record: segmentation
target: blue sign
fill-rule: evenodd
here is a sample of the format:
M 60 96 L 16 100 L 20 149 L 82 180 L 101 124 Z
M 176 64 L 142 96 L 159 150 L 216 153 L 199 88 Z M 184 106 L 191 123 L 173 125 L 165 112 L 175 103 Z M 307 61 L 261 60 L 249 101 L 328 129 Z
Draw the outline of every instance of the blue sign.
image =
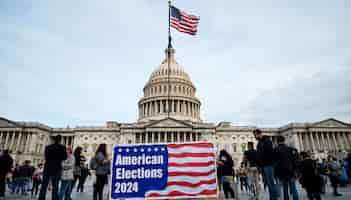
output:
M 167 187 L 168 167 L 168 154 L 167 145 L 128 145 L 124 146 L 114 146 L 113 151 L 113 156 L 111 170 L 111 199 L 141 198 L 144 198 L 146 193 L 149 191 L 154 191 L 161 190 Z

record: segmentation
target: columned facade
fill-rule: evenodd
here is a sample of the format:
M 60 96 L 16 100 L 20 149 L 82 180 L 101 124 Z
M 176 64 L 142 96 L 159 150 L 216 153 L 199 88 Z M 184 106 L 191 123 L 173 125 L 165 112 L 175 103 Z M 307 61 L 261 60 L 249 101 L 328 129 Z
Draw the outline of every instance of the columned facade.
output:
M 247 148 L 247 142 L 257 143 L 252 133 L 256 126 L 237 126 L 227 122 L 222 122 L 218 124 L 203 122 L 200 117 L 201 102 L 196 96 L 196 89 L 189 76 L 175 59 L 175 51 L 172 47 L 165 50 L 166 57 L 160 65 L 153 72 L 143 88 L 143 93 L 138 103 L 138 120 L 133 123 L 121 123 L 109 120 L 105 125 L 97 126 L 83 126 L 71 128 L 53 128 L 37 122 L 27 122 L 13 121 L 0 116 L 0 149 L 9 149 L 17 162 L 21 162 L 27 159 L 31 160 L 36 164 L 43 161 L 45 146 L 53 142 L 53 137 L 59 134 L 62 136 L 61 144 L 74 147 L 81 146 L 85 155 L 89 158 L 93 156 L 99 144 L 103 143 L 107 144 L 110 155 L 114 145 L 123 144 L 177 143 L 204 141 L 213 142 L 218 150 L 225 149 L 233 156 L 236 164 L 240 164 L 243 153 Z M 263 133 L 273 141 L 273 145 L 277 146 L 277 137 L 281 135 L 285 137 L 288 145 L 295 147 L 300 151 L 308 151 L 319 157 L 323 157 L 328 154 L 341 155 L 347 151 L 351 151 L 351 124 L 331 118 L 319 122 L 311 123 L 291 123 L 281 127 L 262 128 Z

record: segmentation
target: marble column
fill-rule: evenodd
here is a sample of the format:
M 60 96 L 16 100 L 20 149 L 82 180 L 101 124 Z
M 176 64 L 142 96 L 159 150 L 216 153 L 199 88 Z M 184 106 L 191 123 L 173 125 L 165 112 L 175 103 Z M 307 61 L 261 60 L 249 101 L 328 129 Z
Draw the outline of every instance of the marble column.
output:
M 4 149 L 2 147 L 2 143 L 3 139 L 2 141 L 3 134 L 0 130 L 0 149 Z
M 319 132 L 314 132 L 314 134 L 316 137 L 317 146 L 317 150 L 320 151 L 321 149 L 320 139 L 320 135 Z
M 330 151 L 334 148 L 332 148 L 332 144 L 330 138 L 330 132 L 325 132 L 325 133 L 327 137 L 327 141 L 328 145 L 327 144 L 328 148 L 328 151 Z
M 6 136 L 5 141 L 4 149 L 8 149 L 8 144 L 9 140 L 8 142 L 9 138 L 9 132 L 7 131 L 5 132 Z
M 176 101 L 177 105 L 177 113 L 181 113 L 180 110 L 180 100 L 178 100 Z
M 314 153 L 316 149 L 315 146 L 314 139 L 312 134 L 314 134 L 312 132 L 308 132 L 309 137 L 311 142 L 311 149 Z
M 302 134 L 303 133 L 299 132 L 297 133 L 299 142 L 300 150 L 300 151 L 304 151 L 304 147 L 302 138 Z
M 9 148 L 12 152 L 14 148 L 14 146 L 15 136 L 14 131 L 11 131 L 10 134 L 11 139 L 10 140 L 10 144 Z
M 336 137 L 337 137 L 337 141 L 339 142 L 341 149 L 341 150 L 345 150 L 344 141 L 342 137 L 342 132 L 337 132 Z
M 343 132 L 342 136 L 343 134 L 343 140 L 345 143 L 345 150 L 349 150 L 350 148 L 350 144 L 347 137 L 347 133 L 345 132 Z
M 335 145 L 335 149 L 336 151 L 339 150 L 338 144 L 337 143 L 335 134 L 337 133 L 333 132 L 331 133 L 332 135 L 333 141 Z
M 169 102 L 170 101 L 166 100 L 166 104 L 165 113 L 168 113 L 169 109 Z

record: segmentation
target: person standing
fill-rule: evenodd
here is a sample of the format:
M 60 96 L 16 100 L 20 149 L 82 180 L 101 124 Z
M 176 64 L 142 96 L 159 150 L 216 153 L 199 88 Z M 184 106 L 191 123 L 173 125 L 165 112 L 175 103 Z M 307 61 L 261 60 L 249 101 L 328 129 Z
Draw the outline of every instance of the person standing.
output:
M 274 169 L 273 165 L 275 164 L 273 154 L 273 146 L 272 141 L 268 138 L 262 135 L 262 131 L 259 129 L 254 129 L 253 133 L 255 137 L 258 141 L 257 146 L 257 164 L 261 171 L 263 176 L 264 181 L 268 188 L 269 192 L 270 200 L 278 200 L 280 196 L 277 183 L 276 182 L 274 176 Z
M 277 163 L 275 167 L 275 173 L 281 184 L 282 189 L 283 187 L 284 200 L 289 200 L 289 191 L 291 191 L 293 199 L 293 200 L 297 200 L 299 199 L 295 179 L 297 168 L 298 153 L 296 149 L 288 146 L 285 143 L 285 138 L 282 136 L 278 136 L 277 140 L 278 142 L 278 146 L 274 149 L 274 153 Z
M 315 161 L 311 159 L 310 155 L 306 152 L 301 152 L 301 156 L 302 160 L 299 165 L 300 182 L 302 186 L 306 191 L 309 200 L 320 200 L 321 198 L 320 194 L 321 194 L 322 187 L 323 183 L 323 180 L 318 171 L 317 164 Z
M 32 188 L 31 195 L 36 197 L 39 189 L 39 187 L 42 181 L 43 175 L 43 164 L 41 163 L 39 164 L 37 169 L 35 169 L 33 177 L 33 186 Z
M 69 146 L 68 148 L 66 148 L 67 155 L 67 159 L 62 162 L 62 166 L 61 185 L 59 195 L 59 200 L 64 200 L 62 199 L 71 200 L 71 197 L 70 197 L 72 189 L 71 189 L 74 177 L 73 172 L 74 170 L 75 158 L 72 154 L 72 150 Z
M 233 169 L 234 163 L 232 158 L 226 150 L 221 150 L 220 152 L 218 161 L 217 161 L 219 173 L 221 177 L 220 176 L 221 183 L 222 181 L 222 186 L 225 196 L 225 198 L 235 198 L 234 190 L 233 189 L 234 177 L 234 173 Z M 230 195 L 232 197 L 229 197 L 229 193 Z
M 83 166 L 81 170 L 81 177 L 80 175 L 79 180 L 77 188 L 77 192 L 84 192 L 84 185 L 87 177 L 91 175 L 90 170 L 89 172 L 88 166 Z
M 75 148 L 74 153 L 75 160 L 74 169 L 73 174 L 74 172 L 74 180 L 72 186 L 72 191 L 74 187 L 75 187 L 76 183 L 79 179 L 81 175 L 81 170 L 82 166 L 84 166 L 85 159 L 83 155 L 82 154 L 82 147 L 79 146 Z
M 342 196 L 342 194 L 338 193 L 338 189 L 339 179 L 338 179 L 341 174 L 341 168 L 337 159 L 334 157 L 330 155 L 329 157 L 328 155 L 328 163 L 329 177 L 331 184 L 333 188 L 333 195 L 336 196 Z
M 247 162 L 248 166 L 248 179 L 249 187 L 252 193 L 252 199 L 254 199 L 258 200 L 259 198 L 260 187 L 259 186 L 259 178 L 257 166 L 257 152 L 254 148 L 254 143 L 252 142 L 248 142 L 248 150 L 244 152 L 244 160 Z
M 13 164 L 13 160 L 11 156 L 10 157 L 9 152 L 8 150 L 4 150 L 2 155 L 0 157 L 0 161 L 1 165 L 0 170 L 0 198 L 4 198 L 6 189 L 6 177 L 8 173 L 9 173 L 11 169 Z
M 108 180 L 108 174 L 110 174 L 110 161 L 108 158 L 106 148 L 106 143 L 105 145 L 104 143 L 99 145 L 94 157 L 91 159 L 90 164 L 90 169 L 95 170 L 96 180 L 93 187 L 93 200 L 103 200 L 103 193 L 104 185 L 107 184 Z
M 61 175 L 62 167 L 61 162 L 67 159 L 66 147 L 64 145 L 60 144 L 61 139 L 61 135 L 58 135 L 54 137 L 54 144 L 48 145 L 45 149 L 45 163 L 43 173 L 43 180 L 39 195 L 39 200 L 45 200 L 46 198 L 46 192 L 48 188 L 49 181 L 51 180 L 52 186 L 52 200 L 58 200 L 58 185 Z
M 31 161 L 29 160 L 25 160 L 23 165 L 19 167 L 18 171 L 19 175 L 19 187 L 20 185 L 22 195 L 26 195 L 28 190 L 29 191 L 30 191 L 29 189 L 31 185 L 31 182 L 34 171 L 35 170 L 33 166 L 31 166 Z

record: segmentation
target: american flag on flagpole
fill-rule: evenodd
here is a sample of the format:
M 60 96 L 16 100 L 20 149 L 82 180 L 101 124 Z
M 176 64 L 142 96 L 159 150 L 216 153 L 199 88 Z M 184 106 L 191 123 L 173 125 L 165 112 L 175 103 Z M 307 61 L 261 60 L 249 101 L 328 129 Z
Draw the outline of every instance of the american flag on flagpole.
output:
M 175 197 L 179 198 L 200 197 L 215 197 L 217 194 L 217 183 L 214 145 L 211 143 L 189 143 L 187 144 L 166 144 L 168 151 L 168 176 L 166 188 L 162 190 L 148 191 L 145 195 L 145 197 L 152 198 L 171 198 Z
M 170 19 L 170 26 L 181 32 L 186 33 L 192 35 L 196 35 L 199 22 L 200 18 L 197 16 L 189 14 L 173 6 L 170 6 L 170 10 L 171 14 Z

